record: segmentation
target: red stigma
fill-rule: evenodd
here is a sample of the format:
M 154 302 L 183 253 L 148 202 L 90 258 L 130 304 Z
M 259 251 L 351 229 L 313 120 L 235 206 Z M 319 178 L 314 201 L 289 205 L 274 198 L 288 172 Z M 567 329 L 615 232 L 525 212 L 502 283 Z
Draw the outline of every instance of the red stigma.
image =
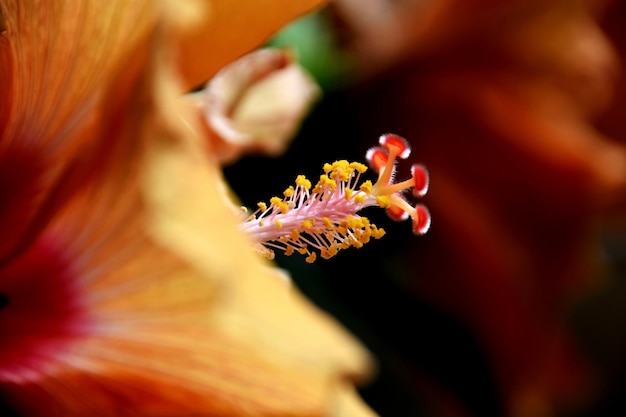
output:
M 422 235 L 426 233 L 429 229 L 431 224 L 431 216 L 427 208 L 421 204 L 415 206 L 416 215 L 413 219 L 413 233 L 417 235 Z
M 409 214 L 407 212 L 400 208 L 396 206 L 391 206 L 387 208 L 386 207 L 386 212 L 389 217 L 393 220 L 398 222 L 407 220 L 409 218 Z
M 385 134 L 379 137 L 379 144 L 388 150 L 390 154 L 396 154 L 399 158 L 404 159 L 408 158 L 411 152 L 410 146 L 407 140 L 400 136 L 393 134 Z
M 427 193 L 429 186 L 429 175 L 428 171 L 424 165 L 418 164 L 414 164 L 411 168 L 411 174 L 414 182 L 413 191 L 413 195 L 417 197 L 423 197 Z
M 371 169 L 378 173 L 385 167 L 388 161 L 389 156 L 386 150 L 380 147 L 373 147 L 368 150 L 366 154 L 366 160 Z

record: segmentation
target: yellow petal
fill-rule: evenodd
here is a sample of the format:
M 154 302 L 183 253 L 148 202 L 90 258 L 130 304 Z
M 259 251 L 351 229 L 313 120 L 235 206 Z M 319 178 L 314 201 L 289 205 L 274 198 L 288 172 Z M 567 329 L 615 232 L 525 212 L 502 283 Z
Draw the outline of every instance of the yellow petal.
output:
M 191 155 L 176 147 L 167 146 L 159 148 L 155 146 L 148 173 L 148 196 L 151 207 L 150 230 L 157 240 L 182 257 L 199 270 L 228 286 L 229 291 L 220 297 L 223 308 L 215 315 L 221 326 L 232 338 L 253 341 L 257 348 L 278 354 L 295 365 L 300 361 L 314 365 L 319 370 L 342 369 L 346 374 L 363 377 L 368 369 L 368 357 L 336 324 L 313 309 L 293 289 L 285 286 L 284 280 L 272 273 L 252 250 L 252 245 L 236 229 L 236 220 L 231 210 L 221 202 L 220 180 L 199 154 Z M 320 356 L 318 352 L 327 352 Z
M 229 62 L 258 46 L 271 35 L 291 20 L 322 5 L 326 0 L 205 0 L 204 4 L 208 6 L 206 15 L 203 20 L 188 30 L 180 40 L 179 56 L 181 73 L 188 87 L 198 86 L 204 83 L 222 67 Z
M 330 416 L 335 417 L 375 417 L 377 416 L 362 400 L 355 391 L 354 386 L 343 386 L 339 391 L 335 407 L 331 411 Z

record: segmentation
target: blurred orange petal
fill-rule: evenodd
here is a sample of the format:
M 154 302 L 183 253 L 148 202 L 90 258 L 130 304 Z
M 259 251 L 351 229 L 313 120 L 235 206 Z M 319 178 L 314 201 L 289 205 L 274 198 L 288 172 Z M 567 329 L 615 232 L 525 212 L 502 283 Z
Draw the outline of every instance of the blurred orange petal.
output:
M 6 0 L 1 2 L 2 30 L 0 37 L 0 133 L 0 158 L 2 162 L 0 188 L 4 203 L 0 211 L 0 222 L 5 238 L 0 245 L 0 259 L 11 255 L 44 225 L 55 208 L 94 173 L 109 153 L 106 141 L 115 137 L 116 126 L 106 125 L 101 116 L 108 105 L 106 98 L 116 97 L 109 90 L 116 90 L 123 96 L 125 84 L 114 85 L 113 73 L 125 66 L 130 70 L 144 61 L 146 53 L 141 51 L 154 25 L 155 14 L 150 2 L 67 2 L 21 1 Z
M 204 0 L 203 4 L 207 13 L 181 37 L 178 56 L 181 73 L 188 87 L 195 87 L 204 83 L 222 67 L 229 62 L 258 46 L 281 27 L 291 20 L 324 4 L 325 0 L 245 0 L 241 1 L 221 0 Z
M 150 2 L 132 2 L 116 1 L 103 3 L 82 1 L 70 4 L 65 2 L 23 1 L 6 0 L 0 3 L 0 13 L 3 17 L 5 29 L 0 39 L 1 89 L 4 93 L 0 99 L 0 127 L 3 148 L 13 145 L 38 146 L 44 149 L 48 158 L 63 158 L 65 152 L 76 152 L 81 140 L 89 136 L 88 129 L 92 128 L 106 88 L 110 85 L 112 71 L 130 58 L 154 24 L 155 14 Z

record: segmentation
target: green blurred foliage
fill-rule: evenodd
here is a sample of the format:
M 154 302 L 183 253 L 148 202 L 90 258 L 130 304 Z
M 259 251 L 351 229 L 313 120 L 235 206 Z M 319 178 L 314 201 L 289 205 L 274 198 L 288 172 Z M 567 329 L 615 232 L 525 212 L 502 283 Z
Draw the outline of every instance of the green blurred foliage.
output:
M 341 85 L 354 67 L 354 63 L 349 56 L 338 46 L 336 38 L 328 20 L 321 11 L 305 16 L 291 23 L 274 36 L 266 45 L 272 47 L 286 47 L 295 50 L 300 63 L 317 81 L 323 90 L 330 90 Z

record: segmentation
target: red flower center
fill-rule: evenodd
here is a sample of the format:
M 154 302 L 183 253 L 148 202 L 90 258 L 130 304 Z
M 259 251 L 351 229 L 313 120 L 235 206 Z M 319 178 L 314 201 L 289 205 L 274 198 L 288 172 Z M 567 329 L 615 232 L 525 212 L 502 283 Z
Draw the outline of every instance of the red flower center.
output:
M 77 286 L 77 273 L 73 270 L 69 257 L 65 255 L 60 245 L 51 239 L 42 238 L 27 250 L 0 269 L 0 333 L 2 340 L 0 347 L 0 381 L 18 380 L 38 375 L 46 371 L 47 366 L 53 363 L 77 337 L 84 333 L 87 323 L 86 310 L 80 301 L 80 292 Z

